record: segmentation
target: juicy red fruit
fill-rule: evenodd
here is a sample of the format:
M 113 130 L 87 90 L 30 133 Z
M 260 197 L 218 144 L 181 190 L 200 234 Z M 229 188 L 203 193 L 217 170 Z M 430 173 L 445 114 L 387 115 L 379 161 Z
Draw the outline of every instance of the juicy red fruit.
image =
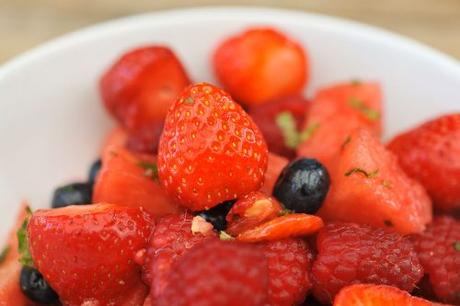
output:
M 304 300 L 312 285 L 309 276 L 313 255 L 307 243 L 301 239 L 293 238 L 261 243 L 259 245 L 268 261 L 269 281 L 269 305 L 274 306 L 285 306 L 296 305 Z
M 208 243 L 209 241 L 217 239 L 216 233 L 212 231 L 204 233 L 193 233 L 192 228 L 193 216 L 185 213 L 165 216 L 159 219 L 156 224 L 155 229 L 150 237 L 143 267 L 143 281 L 151 287 L 151 297 L 155 300 L 160 296 L 167 284 L 172 264 L 194 246 L 201 243 Z
M 190 83 L 189 79 L 182 65 L 172 50 L 166 47 L 158 46 L 147 46 L 130 51 L 117 60 L 105 73 L 100 80 L 100 90 L 104 104 L 109 112 L 133 135 L 132 147 L 141 150 L 155 150 L 158 143 L 159 134 L 168 108 L 180 91 Z
M 295 147 L 289 141 L 288 137 L 280 126 L 279 119 L 280 114 L 284 114 L 289 113 L 293 120 L 294 131 L 298 131 L 302 128 L 309 104 L 307 100 L 299 95 L 287 97 L 261 105 L 258 105 L 250 108 L 248 112 L 263 134 L 266 140 L 268 148 L 272 152 L 290 159 L 294 158 L 296 154 Z
M 460 221 L 448 216 L 441 216 L 434 219 L 432 224 L 427 227 L 426 231 L 418 235 L 413 236 L 414 247 L 417 253 L 425 272 L 429 276 L 429 281 L 434 292 L 441 301 L 454 304 L 460 304 Z
M 240 243 L 215 240 L 211 242 L 198 245 L 193 248 L 186 254 L 175 262 L 169 276 L 168 286 L 156 302 L 156 306 L 167 306 L 171 305 L 182 306 L 200 305 L 205 306 L 232 306 L 236 305 L 247 306 L 258 306 L 263 305 L 267 302 L 268 280 L 267 260 L 262 252 L 254 246 Z
M 282 33 L 270 28 L 253 28 L 229 38 L 219 45 L 214 54 L 213 61 L 214 69 L 219 80 L 235 99 L 248 105 L 258 105 L 287 96 L 300 93 L 308 80 L 309 74 L 309 65 L 305 51 L 302 46 Z
M 199 210 L 208 209 L 225 201 L 237 198 L 249 192 L 257 190 L 261 187 L 267 166 L 268 152 L 265 142 L 261 133 L 249 116 L 226 92 L 212 85 L 205 83 L 201 83 L 190 86 L 183 91 L 168 112 L 163 133 L 161 137 L 158 158 L 158 171 L 161 182 L 171 196 L 178 200 L 181 205 L 193 210 Z
M 324 303 L 330 303 L 342 287 L 358 283 L 370 283 L 391 285 L 410 292 L 423 276 L 423 269 L 419 261 L 410 241 L 395 232 L 383 229 L 378 229 L 365 225 L 360 225 L 352 223 L 331 223 L 318 233 L 317 240 L 317 247 L 318 253 L 312 267 L 313 291 L 316 298 Z
M 28 234 L 30 250 L 34 263 L 50 285 L 58 294 L 62 302 L 72 305 L 79 305 L 88 300 L 98 301 L 102 305 L 119 302 L 125 293 L 141 285 L 139 268 L 134 262 L 135 254 L 146 246 L 152 223 L 151 217 L 141 209 L 124 207 L 108 204 L 97 204 L 84 206 L 69 206 L 64 208 L 51 210 L 39 210 L 33 214 L 28 227 Z
M 447 212 L 460 211 L 460 112 L 439 117 L 427 122 L 420 126 L 401 134 L 396 137 L 389 143 L 388 148 L 397 155 L 402 168 L 406 171 L 408 175 L 419 181 L 426 189 L 433 200 L 434 207 L 440 210 Z

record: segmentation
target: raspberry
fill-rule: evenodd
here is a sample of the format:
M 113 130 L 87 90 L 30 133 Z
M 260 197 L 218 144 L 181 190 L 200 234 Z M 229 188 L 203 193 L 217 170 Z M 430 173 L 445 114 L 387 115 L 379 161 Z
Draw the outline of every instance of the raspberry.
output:
M 200 243 L 214 239 L 218 236 L 212 231 L 206 236 L 200 233 L 192 233 L 191 229 L 192 225 L 193 216 L 187 213 L 178 215 L 169 215 L 159 219 L 151 236 L 147 250 L 143 267 L 143 279 L 146 284 L 151 285 L 152 297 L 157 297 L 165 287 L 167 276 L 169 275 L 172 263 L 179 257 L 183 255 L 187 250 Z
M 267 260 L 262 251 L 253 245 L 221 241 L 216 240 L 196 246 L 175 262 L 170 274 L 167 287 L 157 301 L 156 306 L 167 306 L 171 305 L 180 306 L 198 305 L 203 306 L 213 306 L 217 305 L 224 306 L 258 306 L 267 304 L 268 280 Z
M 426 274 L 428 274 L 431 285 L 436 296 L 444 302 L 456 304 L 460 304 L 460 222 L 450 217 L 445 216 L 435 218 L 432 224 L 427 227 L 426 231 L 421 234 L 413 235 L 412 239 L 414 243 L 414 247 Z
M 296 305 L 304 300 L 308 291 L 311 287 L 311 282 L 308 274 L 311 267 L 311 263 L 313 259 L 313 255 L 305 241 L 301 239 L 286 239 L 271 242 L 261 243 L 260 246 L 264 253 L 268 261 L 269 283 L 269 305 L 272 306 Z
M 350 223 L 331 223 L 320 231 L 317 238 L 317 244 L 318 254 L 312 268 L 313 292 L 316 298 L 324 303 L 330 303 L 341 288 L 345 286 L 360 283 L 368 283 L 390 285 L 408 291 L 412 290 L 423 275 L 423 269 L 409 239 L 404 238 L 400 234 L 384 229 L 378 229 L 365 225 Z

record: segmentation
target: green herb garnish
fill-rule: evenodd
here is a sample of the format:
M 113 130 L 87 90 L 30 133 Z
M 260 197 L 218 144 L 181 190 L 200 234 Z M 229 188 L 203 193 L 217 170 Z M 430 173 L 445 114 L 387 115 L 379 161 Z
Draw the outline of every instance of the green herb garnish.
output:
M 310 124 L 307 128 L 300 132 L 297 130 L 296 123 L 295 119 L 293 115 L 290 111 L 281 112 L 276 116 L 275 121 L 281 132 L 283 136 L 285 145 L 289 148 L 294 149 L 301 143 L 305 141 L 310 138 L 319 126 L 320 125 L 316 123 Z
M 156 163 L 151 163 L 142 161 L 138 164 L 139 166 L 140 167 L 144 169 L 144 175 L 151 178 L 152 180 L 157 181 L 158 179 L 158 168 Z
M 303 142 L 307 140 L 312 137 L 315 132 L 319 127 L 319 123 L 311 123 L 306 129 L 301 132 L 299 138 L 300 142 Z
M 5 246 L 0 254 L 0 263 L 1 263 L 5 260 L 8 255 L 10 251 L 10 246 Z
M 453 247 L 456 251 L 460 252 L 460 242 L 458 241 L 457 241 L 453 243 Z
M 278 215 L 279 216 L 283 216 L 294 213 L 294 211 L 284 208 L 284 209 L 279 212 Z
M 349 176 L 353 174 L 354 173 L 360 173 L 367 177 L 368 178 L 372 178 L 377 176 L 379 171 L 378 169 L 375 170 L 371 172 L 368 172 L 358 167 L 356 167 L 351 169 L 344 174 L 345 176 Z
M 17 234 L 18 243 L 19 261 L 23 266 L 28 266 L 33 267 L 33 261 L 29 250 L 29 246 L 27 232 L 27 227 L 29 222 L 32 215 L 32 210 L 28 206 L 24 209 L 26 210 L 26 214 L 24 218 L 23 222 L 20 228 L 18 229 Z
M 352 139 L 350 135 L 349 136 L 348 135 L 343 143 L 342 143 L 341 147 L 342 151 L 344 149 L 346 145 L 350 143 Z
M 364 116 L 366 116 L 369 120 L 374 121 L 380 118 L 380 113 L 374 109 L 371 108 L 365 105 L 363 101 L 354 97 L 351 97 L 348 102 L 349 105 L 354 108 L 361 112 Z

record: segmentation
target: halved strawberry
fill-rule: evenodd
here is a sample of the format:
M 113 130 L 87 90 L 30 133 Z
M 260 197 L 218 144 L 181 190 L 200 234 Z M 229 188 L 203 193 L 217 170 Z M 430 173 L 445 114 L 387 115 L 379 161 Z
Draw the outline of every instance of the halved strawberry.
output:
M 245 242 L 250 242 L 271 241 L 288 238 L 306 236 L 315 233 L 324 226 L 324 224 L 321 218 L 316 216 L 298 213 L 289 214 L 275 218 L 256 227 L 245 231 L 239 234 L 236 238 L 237 240 Z
M 247 230 L 249 230 L 263 223 L 276 218 L 283 209 L 280 203 L 275 199 L 261 192 L 256 191 L 248 194 L 239 199 L 232 207 L 226 217 L 228 223 L 226 231 L 227 232 L 232 235 L 237 235 Z
M 267 170 L 264 179 L 264 183 L 260 190 L 262 192 L 270 196 L 273 192 L 273 189 L 280 174 L 284 168 L 289 162 L 289 160 L 283 157 L 270 152 L 269 151 L 268 157 L 268 161 Z
M 102 167 L 97 177 L 94 188 L 93 195 L 93 203 L 99 203 L 104 202 L 127 206 L 138 207 L 142 207 L 152 214 L 156 216 L 179 212 L 180 208 L 169 198 L 164 190 L 159 184 L 157 175 L 156 158 L 148 155 L 136 155 L 130 152 L 125 148 L 117 146 L 106 147 L 102 160 Z
M 412 306 L 429 306 L 440 305 L 442 304 L 433 303 L 427 300 L 411 296 L 410 294 L 405 291 L 395 287 L 384 285 L 360 284 L 356 284 L 343 288 L 335 298 L 333 306 L 384 306 L 395 305 L 405 306 L 403 305 Z
M 268 148 L 272 152 L 290 159 L 294 158 L 296 154 L 295 150 L 298 144 L 297 131 L 303 126 L 309 105 L 308 101 L 300 95 L 285 97 L 265 104 L 252 107 L 247 111 L 263 134 L 265 138 Z
M 381 99 L 382 101 L 380 86 L 376 83 L 343 83 L 319 90 L 310 106 L 301 137 L 305 139 L 299 146 L 297 150 L 298 156 L 314 158 L 318 160 L 328 168 L 332 158 L 337 155 L 342 145 L 353 130 L 360 127 L 367 127 L 371 129 L 379 136 L 381 132 L 381 121 L 382 113 Z
M 172 50 L 166 47 L 153 45 L 132 50 L 124 54 L 105 72 L 100 81 L 100 90 L 104 104 L 109 112 L 131 133 L 135 135 L 138 149 L 156 150 L 159 138 L 159 133 L 152 133 L 151 130 L 161 130 L 167 110 L 180 91 L 190 83 L 189 79 L 182 65 Z
M 140 273 L 140 267 L 135 264 L 134 259 L 136 253 L 146 247 L 152 224 L 152 218 L 140 208 L 126 207 L 109 204 L 96 204 L 81 206 L 69 206 L 64 208 L 49 210 L 39 210 L 34 213 L 28 225 L 28 235 L 30 251 L 35 265 L 47 281 L 55 290 L 64 304 L 71 305 L 79 305 L 88 300 L 98 301 L 102 305 L 116 304 L 123 299 L 123 295 L 132 290 L 141 284 Z
M 270 28 L 250 28 L 244 32 L 229 38 L 219 45 L 214 54 L 213 59 L 214 69 L 219 80 L 235 99 L 249 105 L 256 105 L 301 92 L 309 77 L 308 62 L 306 52 L 301 45 L 277 30 Z
M 391 227 L 403 234 L 421 232 L 432 219 L 431 202 L 422 186 L 407 176 L 399 166 L 395 157 L 379 141 L 373 132 L 367 129 L 358 129 L 349 135 L 348 141 L 343 145 L 341 151 L 330 170 L 331 186 L 325 202 L 318 213 L 326 221 L 344 221 L 368 224 L 378 227 Z

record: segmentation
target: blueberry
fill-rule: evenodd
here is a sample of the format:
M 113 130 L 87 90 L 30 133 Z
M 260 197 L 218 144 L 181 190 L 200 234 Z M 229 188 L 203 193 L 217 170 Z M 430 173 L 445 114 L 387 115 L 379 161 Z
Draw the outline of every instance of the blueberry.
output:
M 314 159 L 309 159 L 305 158 L 293 161 L 283 169 L 275 185 L 273 194 L 279 201 L 283 203 L 286 208 L 299 213 L 303 213 L 314 214 L 319 210 L 328 192 L 330 184 L 329 174 L 323 165 Z
M 227 226 L 227 221 L 225 220 L 226 216 L 232 207 L 236 200 L 230 200 L 232 201 L 227 201 L 220 204 L 208 210 L 200 212 L 196 215 L 198 215 L 204 218 L 204 219 L 212 224 L 216 230 L 221 231 L 225 230 Z
M 91 165 L 90 170 L 88 176 L 88 183 L 93 184 L 95 183 L 96 177 L 98 174 L 101 168 L 102 164 L 101 159 L 98 159 Z
M 27 296 L 31 300 L 39 303 L 46 304 L 52 304 L 58 300 L 58 296 L 54 290 L 50 286 L 43 277 L 41 273 L 37 269 L 27 266 L 23 266 L 21 270 L 20 277 L 20 287 L 23 294 Z
M 67 206 L 71 205 L 84 204 L 90 204 L 92 200 L 92 185 L 88 183 L 74 183 L 68 185 L 57 188 L 54 193 L 52 201 L 52 208 L 58 208 Z

